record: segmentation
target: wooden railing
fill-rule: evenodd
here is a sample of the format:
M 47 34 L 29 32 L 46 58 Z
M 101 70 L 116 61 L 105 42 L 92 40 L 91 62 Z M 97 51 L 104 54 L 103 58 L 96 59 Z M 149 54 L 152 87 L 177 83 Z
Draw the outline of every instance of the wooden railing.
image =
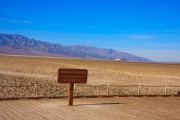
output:
M 75 84 L 74 91 L 74 95 L 75 97 L 98 96 L 119 96 L 128 95 L 126 96 L 139 95 L 177 95 L 180 90 L 180 86 L 169 86 L 171 85 L 163 86 L 159 86 L 139 85 L 97 85 L 79 84 Z M 36 84 L 29 86 L 0 86 L 0 97 L 1 99 L 6 98 L 26 98 L 31 97 L 35 98 L 44 97 L 67 97 L 68 89 L 68 85 L 64 84 L 57 85 L 53 86 L 44 86 Z

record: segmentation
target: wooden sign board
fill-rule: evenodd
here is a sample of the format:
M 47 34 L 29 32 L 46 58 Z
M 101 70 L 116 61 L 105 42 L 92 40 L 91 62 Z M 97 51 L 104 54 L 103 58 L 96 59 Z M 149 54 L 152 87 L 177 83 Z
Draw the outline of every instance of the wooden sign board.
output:
M 87 79 L 88 71 L 85 69 L 66 69 L 60 68 L 58 71 L 58 83 L 87 83 Z

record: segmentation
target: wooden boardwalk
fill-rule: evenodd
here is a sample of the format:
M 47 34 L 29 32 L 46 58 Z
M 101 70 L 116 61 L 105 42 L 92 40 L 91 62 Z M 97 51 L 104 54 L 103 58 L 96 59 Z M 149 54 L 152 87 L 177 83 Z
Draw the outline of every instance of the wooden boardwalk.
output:
M 0 120 L 43 120 L 81 120 L 120 120 L 127 119 L 136 120 L 134 119 L 141 120 L 162 120 L 160 119 L 167 120 L 180 120 L 180 97 L 124 97 L 112 97 L 108 98 L 78 98 L 74 99 L 74 106 L 68 106 L 67 99 L 50 99 L 28 100 L 12 100 L 0 101 Z

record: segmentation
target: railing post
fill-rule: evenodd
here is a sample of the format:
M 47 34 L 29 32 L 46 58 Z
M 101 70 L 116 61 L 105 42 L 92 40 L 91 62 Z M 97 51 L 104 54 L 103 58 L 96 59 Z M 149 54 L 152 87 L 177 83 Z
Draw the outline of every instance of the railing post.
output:
M 76 84 L 74 84 L 74 87 L 73 90 L 74 88 L 73 92 L 74 97 L 75 95 Z
M 167 95 L 167 84 L 165 87 L 165 95 Z
M 18 88 L 16 83 L 16 91 L 15 96 L 18 97 Z
M 140 96 L 140 89 L 141 85 L 139 83 L 138 89 L 138 93 Z
M 107 86 L 107 95 L 109 95 L 109 83 Z
M 34 97 L 36 97 L 36 86 L 37 84 L 35 82 L 34 89 Z

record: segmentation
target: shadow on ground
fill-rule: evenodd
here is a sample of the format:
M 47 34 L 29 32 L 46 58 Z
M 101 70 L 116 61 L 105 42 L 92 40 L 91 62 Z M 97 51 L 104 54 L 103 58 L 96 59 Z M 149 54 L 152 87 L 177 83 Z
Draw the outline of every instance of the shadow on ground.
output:
M 87 104 L 77 104 L 73 106 L 80 106 L 93 105 L 104 105 L 117 104 L 127 104 L 125 103 L 113 102 L 107 102 L 103 103 L 99 103 Z

